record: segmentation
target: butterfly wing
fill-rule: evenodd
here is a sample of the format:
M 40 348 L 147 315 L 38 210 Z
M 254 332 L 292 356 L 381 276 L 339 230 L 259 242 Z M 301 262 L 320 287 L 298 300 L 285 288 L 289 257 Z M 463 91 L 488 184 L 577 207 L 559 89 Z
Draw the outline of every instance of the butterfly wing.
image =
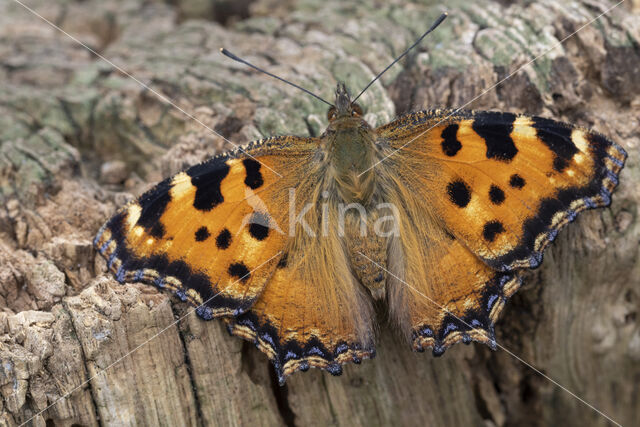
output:
M 274 270 L 286 240 L 286 235 L 281 228 L 286 220 L 281 206 L 287 204 L 287 188 L 293 184 L 287 160 L 310 161 L 315 144 L 314 140 L 288 137 L 267 139 L 253 144 L 244 149 L 215 157 L 163 181 L 123 208 L 103 226 L 95 239 L 95 247 L 107 260 L 108 267 L 120 282 L 139 281 L 172 291 L 180 298 L 198 306 L 198 314 L 205 318 L 210 318 L 242 312 L 252 305 Z M 287 151 L 285 147 L 297 147 Z M 282 177 L 275 174 L 279 169 Z
M 94 242 L 96 248 L 107 260 L 107 265 L 119 282 L 142 282 L 172 291 L 181 299 L 195 306 L 198 314 L 206 320 L 228 315 L 230 328 L 234 334 L 261 343 L 258 347 L 270 357 L 282 378 L 297 370 L 312 366 L 326 369 L 336 374 L 347 359 L 356 361 L 371 356 L 370 323 L 366 305 L 349 271 L 337 236 L 321 239 L 313 238 L 314 230 L 306 231 L 295 217 L 318 200 L 324 172 L 318 153 L 318 139 L 287 136 L 264 140 L 225 155 L 215 157 L 162 182 L 122 209 L 101 228 Z M 364 309 L 354 314 L 349 309 L 361 304 Z M 298 250 L 306 254 L 303 260 L 295 257 Z M 296 269 L 284 268 L 292 262 Z
M 280 263 L 265 289 L 251 309 L 238 317 L 225 319 L 230 333 L 251 341 L 272 360 L 281 385 L 285 382 L 286 377 L 298 370 L 306 371 L 311 367 L 324 369 L 334 375 L 340 375 L 343 371 L 341 365 L 350 362 L 359 363 L 364 359 L 373 358 L 375 354 L 371 325 L 372 309 L 369 300 L 351 274 L 345 257 L 337 247 L 339 254 L 332 259 L 324 258 L 324 262 L 331 263 L 332 274 L 327 277 L 317 263 L 310 260 L 319 260 L 313 253 L 320 254 L 313 248 L 307 248 L 311 255 L 300 257 L 290 254 Z M 333 278 L 330 288 L 321 285 L 318 279 Z
M 420 327 L 426 328 L 425 344 L 429 329 L 435 341 L 427 345 L 438 349 L 457 328 L 446 320 L 447 311 L 442 309 L 454 300 L 463 302 L 470 310 L 458 307 L 450 314 L 473 321 L 477 308 L 483 305 L 491 323 L 482 327 L 491 335 L 491 326 L 496 317 L 494 304 L 507 298 L 515 290 L 514 272 L 525 267 L 535 268 L 541 263 L 543 250 L 555 239 L 560 228 L 573 220 L 580 211 L 608 205 L 626 157 L 623 149 L 598 133 L 547 119 L 505 113 L 485 112 L 426 111 L 408 115 L 377 129 L 379 145 L 389 157 L 382 168 L 397 173 L 397 186 L 408 189 L 406 197 L 412 199 L 407 208 L 424 212 L 424 222 L 419 227 L 432 230 L 423 240 L 408 244 L 414 237 L 401 236 L 400 246 L 427 245 L 427 249 L 418 252 L 428 257 L 426 261 L 406 252 L 404 262 L 408 267 L 413 263 L 423 264 L 430 272 L 428 283 L 422 282 L 424 293 L 435 297 L 432 314 L 423 316 L 431 319 L 423 325 L 415 317 L 403 322 L 411 324 L 414 336 L 420 335 Z M 420 283 L 418 273 L 409 267 L 402 272 L 411 284 Z M 461 277 L 462 268 L 475 274 Z M 446 292 L 437 293 L 440 285 L 446 286 Z M 473 329 L 468 326 L 458 325 L 458 329 Z M 511 283 L 507 292 L 501 288 Z

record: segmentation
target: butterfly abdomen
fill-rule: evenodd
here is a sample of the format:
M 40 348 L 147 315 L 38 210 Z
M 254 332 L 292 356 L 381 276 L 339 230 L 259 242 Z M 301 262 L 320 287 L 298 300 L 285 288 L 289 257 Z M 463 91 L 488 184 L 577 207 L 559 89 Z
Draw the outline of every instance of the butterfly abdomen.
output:
M 375 299 L 382 299 L 386 296 L 387 243 L 389 233 L 384 224 L 380 221 L 381 213 L 378 209 L 367 211 L 363 209 L 358 210 L 355 206 L 351 206 L 344 214 L 344 239 L 350 264 L 354 275 L 369 291 Z

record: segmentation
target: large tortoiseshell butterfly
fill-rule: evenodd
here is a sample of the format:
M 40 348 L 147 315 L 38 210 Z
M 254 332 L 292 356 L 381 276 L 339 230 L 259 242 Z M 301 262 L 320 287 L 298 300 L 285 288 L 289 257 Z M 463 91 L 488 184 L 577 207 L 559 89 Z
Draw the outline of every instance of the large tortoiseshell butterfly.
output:
M 371 128 L 343 85 L 338 85 L 335 102 L 328 111 L 329 126 L 319 138 L 286 136 L 267 138 L 215 157 L 163 181 L 118 212 L 100 229 L 94 244 L 119 282 L 142 282 L 173 291 L 181 300 L 190 302 L 203 319 L 223 318 L 231 333 L 253 342 L 272 360 L 281 382 L 291 373 L 314 366 L 339 375 L 342 364 L 374 357 L 374 299 L 385 300 L 396 325 L 417 352 L 430 348 L 436 356 L 455 343 L 476 341 L 495 347 L 494 324 L 506 302 L 520 286 L 520 270 L 539 266 L 544 250 L 562 228 L 584 210 L 608 205 L 627 155 L 621 147 L 597 132 L 543 118 L 508 113 L 447 110 L 424 111 L 409 114 L 381 127 Z

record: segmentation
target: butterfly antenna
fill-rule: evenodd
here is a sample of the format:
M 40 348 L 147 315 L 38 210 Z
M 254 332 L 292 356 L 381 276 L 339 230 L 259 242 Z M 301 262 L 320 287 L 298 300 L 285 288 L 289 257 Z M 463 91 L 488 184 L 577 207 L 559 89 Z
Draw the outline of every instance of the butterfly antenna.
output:
M 224 48 L 221 48 L 220 51 L 222 54 L 236 61 L 244 64 L 255 70 L 263 73 L 279 80 L 296 88 L 300 90 L 333 107 L 333 104 L 327 101 L 315 94 L 310 91 L 291 82 L 269 72 L 260 68 L 237 56 L 230 52 Z
M 425 36 L 426 36 L 434 30 L 447 18 L 448 14 L 446 12 L 441 15 L 423 35 L 413 44 L 407 49 L 382 71 L 354 98 L 352 102 L 355 102 L 362 94 L 390 68 L 407 54 L 411 50 L 422 41 Z

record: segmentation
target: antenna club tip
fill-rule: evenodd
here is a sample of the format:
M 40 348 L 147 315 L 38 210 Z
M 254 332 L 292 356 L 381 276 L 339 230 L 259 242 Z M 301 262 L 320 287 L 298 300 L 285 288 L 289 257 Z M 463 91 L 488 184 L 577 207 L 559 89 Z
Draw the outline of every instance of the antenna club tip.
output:
M 442 14 L 446 17 L 449 16 L 449 12 L 447 11 Z

